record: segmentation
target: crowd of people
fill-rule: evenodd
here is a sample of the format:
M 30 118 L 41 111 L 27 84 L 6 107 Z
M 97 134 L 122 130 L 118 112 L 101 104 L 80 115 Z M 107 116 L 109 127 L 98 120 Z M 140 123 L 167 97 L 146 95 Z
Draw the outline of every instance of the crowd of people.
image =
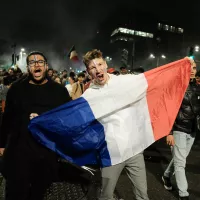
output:
M 73 71 L 69 72 L 66 70 L 59 72 L 53 68 L 49 68 L 47 71 L 48 79 L 50 79 L 66 87 L 68 91 L 70 96 L 73 100 L 80 97 L 84 92 L 88 89 L 91 82 L 91 76 L 85 71 L 79 72 L 81 73 L 76 73 Z M 5 106 L 6 95 L 9 88 L 14 82 L 21 78 L 25 77 L 29 74 L 27 73 L 23 73 L 19 67 L 17 64 L 15 67 L 10 67 L 8 70 L 4 69 L 0 71 L 0 99 L 1 105 L 0 103 L 1 112 L 4 112 Z M 110 74 L 119 75 L 125 75 L 129 73 L 129 72 L 126 67 L 121 67 L 119 71 L 114 68 L 110 68 L 106 71 Z M 145 72 L 143 68 L 137 68 L 132 72 L 135 74 L 141 73 Z
M 87 70 L 77 74 L 64 70 L 61 74 L 53 69 L 48 69 L 48 61 L 44 54 L 40 52 L 32 52 L 27 57 L 27 66 L 28 72 L 24 75 L 18 67 L 15 69 L 11 68 L 7 71 L 3 71 L 1 75 L 1 97 L 3 118 L 2 121 L 0 137 L 0 152 L 4 157 L 4 165 L 2 173 L 6 180 L 6 200 L 12 200 L 16 199 L 27 200 L 42 200 L 44 192 L 48 188 L 50 183 L 58 180 L 59 174 L 59 167 L 57 161 L 57 155 L 36 142 L 32 137 L 28 130 L 29 120 L 43 113 L 59 106 L 65 103 L 78 98 L 83 95 L 91 95 L 84 91 L 96 92 L 96 88 L 104 88 L 106 84 L 110 89 L 117 86 L 118 81 L 122 79 L 122 75 L 128 74 L 128 70 L 124 66 L 118 71 L 108 67 L 100 51 L 96 50 L 92 50 L 85 55 L 83 61 Z M 162 178 L 164 185 L 167 190 L 172 190 L 170 178 L 174 172 L 178 188 L 180 200 L 189 200 L 188 186 L 185 174 L 185 169 L 186 159 L 194 142 L 196 121 L 197 117 L 200 113 L 199 96 L 199 87 L 200 72 L 196 73 L 196 67 L 195 63 L 191 61 L 191 80 L 178 114 L 173 129 L 167 139 L 167 143 L 173 148 L 172 153 L 172 160 Z M 119 164 L 102 169 L 102 191 L 99 200 L 112 200 L 115 187 L 122 170 L 125 168 L 133 186 L 133 191 L 137 200 L 148 200 L 146 172 L 143 151 L 138 154 L 130 157 Z M 118 117 L 130 113 L 131 106 L 117 112 Z M 140 68 L 135 70 L 135 74 L 144 73 L 143 69 Z M 121 121 L 122 126 L 126 126 L 126 121 Z M 112 121 L 112 114 L 108 120 Z

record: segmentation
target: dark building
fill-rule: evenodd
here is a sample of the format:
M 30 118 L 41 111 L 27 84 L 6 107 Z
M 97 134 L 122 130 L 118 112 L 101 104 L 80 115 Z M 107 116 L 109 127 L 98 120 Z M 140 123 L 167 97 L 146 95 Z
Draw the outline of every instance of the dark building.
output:
M 170 25 L 163 22 L 156 23 L 150 20 L 144 22 L 141 22 L 138 26 L 134 26 L 130 23 L 127 28 L 119 27 L 114 30 L 111 35 L 111 42 L 115 50 L 115 54 L 113 59 L 117 61 L 118 65 L 122 66 L 127 65 L 129 69 L 142 66 L 146 69 L 148 69 L 165 64 L 166 63 L 179 59 L 185 56 L 184 41 L 184 29 L 178 26 Z

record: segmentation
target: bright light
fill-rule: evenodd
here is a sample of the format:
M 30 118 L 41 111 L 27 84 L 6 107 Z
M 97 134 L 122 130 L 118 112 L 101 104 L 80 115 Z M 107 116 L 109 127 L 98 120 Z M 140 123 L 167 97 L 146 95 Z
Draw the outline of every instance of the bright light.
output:
M 151 58 L 155 58 L 156 57 L 152 54 L 151 53 L 149 57 Z
M 198 52 L 199 52 L 199 46 L 195 46 L 195 51 Z
M 26 53 L 23 53 L 23 55 L 26 55 Z
M 188 57 L 194 60 L 194 56 L 190 56 Z
M 112 58 L 107 56 L 106 59 L 107 61 L 111 61 L 112 59 Z
M 72 69 L 70 66 L 70 71 Z
M 164 55 L 160 56 L 164 59 L 167 57 Z
M 26 50 L 24 49 L 23 47 L 21 50 L 22 52 Z

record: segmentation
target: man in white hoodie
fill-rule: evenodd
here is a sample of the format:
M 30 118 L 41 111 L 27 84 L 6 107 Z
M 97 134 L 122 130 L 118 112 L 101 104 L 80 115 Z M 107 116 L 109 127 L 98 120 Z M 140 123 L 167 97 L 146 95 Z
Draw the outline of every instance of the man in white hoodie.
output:
M 143 152 L 137 154 L 133 156 L 133 152 L 126 147 L 122 147 L 124 149 L 122 157 L 124 158 L 116 162 L 120 163 L 109 167 L 104 167 L 102 170 L 102 191 L 101 196 L 99 200 L 113 200 L 113 194 L 119 177 L 123 169 L 125 169 L 129 178 L 133 185 L 133 191 L 137 200 L 149 200 L 147 190 L 146 172 L 144 159 Z M 106 62 L 103 57 L 101 51 L 97 50 L 90 51 L 84 56 L 83 61 L 86 66 L 88 74 L 92 77 L 93 81 L 90 85 L 89 89 L 83 94 L 83 98 L 85 96 L 95 95 L 102 92 L 103 89 L 108 91 L 116 88 L 122 79 L 127 78 L 133 75 L 121 76 L 115 76 L 107 73 L 107 66 Z M 130 113 L 132 110 L 131 105 L 103 119 L 108 121 L 106 131 L 106 136 L 108 137 L 114 134 L 116 138 L 121 136 L 119 135 L 125 135 L 122 139 L 127 144 L 131 142 L 129 137 L 125 137 L 135 132 L 130 127 L 126 128 L 132 123 L 126 123 L 131 120 L 130 118 Z M 116 144 L 108 144 L 117 150 Z M 119 125 L 117 126 L 112 126 L 113 121 Z M 103 100 L 100 100 L 100 103 L 103 103 Z M 131 132 L 127 130 L 130 128 Z

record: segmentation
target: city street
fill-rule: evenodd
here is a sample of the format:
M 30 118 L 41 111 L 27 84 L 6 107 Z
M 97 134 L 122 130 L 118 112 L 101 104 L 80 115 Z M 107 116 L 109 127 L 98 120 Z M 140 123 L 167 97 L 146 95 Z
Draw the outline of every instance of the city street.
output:
M 165 144 L 165 140 L 163 139 L 154 144 L 148 149 L 145 152 L 145 156 L 147 172 L 148 190 L 150 200 L 174 200 L 178 199 L 178 194 L 176 190 L 169 192 L 164 189 L 161 179 L 163 172 L 171 158 L 170 148 Z M 193 200 L 199 200 L 200 198 L 200 154 L 199 155 L 200 149 L 200 140 L 198 139 L 195 143 L 189 156 L 187 162 L 186 172 L 188 180 L 189 186 L 189 191 Z M 120 195 L 123 200 L 132 200 L 134 199 L 131 188 L 131 184 L 124 171 L 121 176 L 117 185 L 117 191 Z M 0 191 L 0 200 L 3 200 L 2 195 L 3 191 L 1 186 Z M 175 179 L 173 177 L 173 185 L 176 189 Z
M 178 194 L 176 190 L 169 192 L 164 189 L 163 184 L 161 180 L 161 177 L 171 158 L 171 154 L 170 149 L 165 143 L 164 138 L 154 144 L 147 150 L 145 152 L 145 156 L 147 172 L 148 191 L 150 200 L 174 200 L 178 199 Z M 200 198 L 200 142 L 199 138 L 195 143 L 189 156 L 187 160 L 186 174 L 188 179 L 189 188 L 189 192 L 192 200 L 199 200 Z M 133 195 L 131 189 L 131 184 L 124 171 L 121 176 L 117 186 L 117 191 L 121 194 L 121 198 L 125 200 L 134 200 Z M 174 187 L 176 188 L 175 179 L 173 176 L 172 182 Z

